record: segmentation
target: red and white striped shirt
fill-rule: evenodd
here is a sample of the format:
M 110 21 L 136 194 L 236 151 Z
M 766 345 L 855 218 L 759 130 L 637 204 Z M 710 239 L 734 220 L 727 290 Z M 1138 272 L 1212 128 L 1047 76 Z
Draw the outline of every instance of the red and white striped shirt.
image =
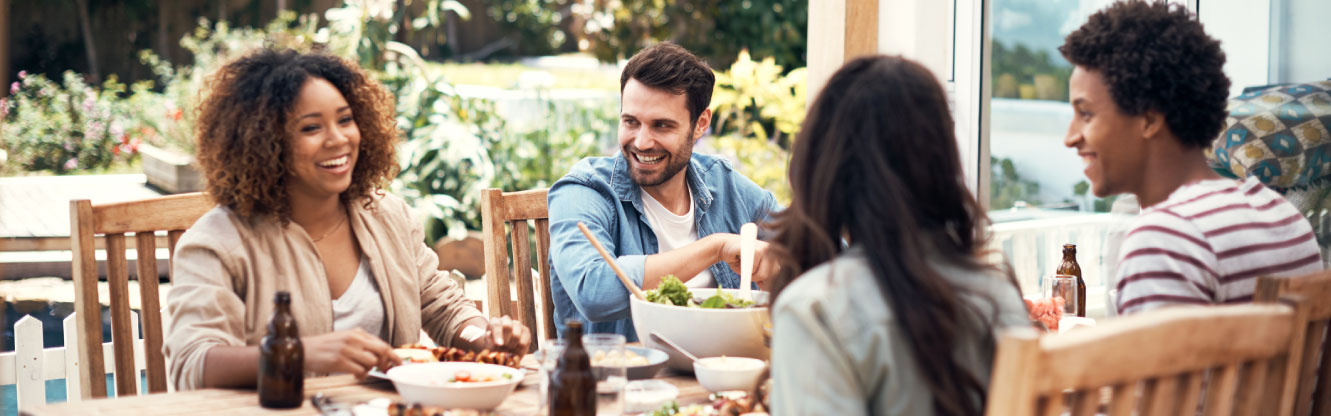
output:
M 1116 278 L 1118 314 L 1132 313 L 1173 304 L 1211 304 L 1251 302 L 1258 276 L 1297 276 L 1322 269 L 1320 250 L 1310 224 L 1298 210 L 1277 193 L 1265 187 L 1254 177 L 1242 182 L 1224 179 L 1204 181 L 1179 187 L 1164 201 L 1144 210 L 1134 221 L 1122 244 Z

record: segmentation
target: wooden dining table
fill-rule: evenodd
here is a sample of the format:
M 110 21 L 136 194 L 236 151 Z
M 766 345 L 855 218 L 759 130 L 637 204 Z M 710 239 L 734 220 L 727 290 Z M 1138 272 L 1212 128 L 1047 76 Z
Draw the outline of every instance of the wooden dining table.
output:
M 318 415 L 319 411 L 311 403 L 309 398 L 321 393 L 337 404 L 353 405 L 379 398 L 387 398 L 397 401 L 400 397 L 388 381 L 372 377 L 360 381 L 348 374 L 305 379 L 306 399 L 300 408 L 280 410 L 263 408 L 259 405 L 256 389 L 211 389 L 89 400 L 65 403 L 57 403 L 20 410 L 20 415 L 29 416 L 64 415 L 112 415 L 145 416 L 188 414 L 193 415 L 253 415 L 257 414 Z M 529 375 L 511 396 L 489 414 L 521 416 L 541 414 L 538 386 L 534 375 Z M 698 384 L 694 377 L 665 370 L 656 378 L 674 384 L 679 390 L 678 403 L 685 405 L 706 402 L 710 393 Z

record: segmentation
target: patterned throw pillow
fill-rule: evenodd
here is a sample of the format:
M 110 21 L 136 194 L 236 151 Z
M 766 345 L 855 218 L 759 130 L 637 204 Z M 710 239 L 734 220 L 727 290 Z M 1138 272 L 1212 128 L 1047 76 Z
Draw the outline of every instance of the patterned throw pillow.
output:
M 1268 186 L 1281 191 L 1320 184 L 1326 177 L 1331 176 L 1331 80 L 1309 83 L 1272 86 L 1245 90 L 1243 94 L 1229 101 L 1227 127 L 1214 141 L 1207 155 L 1213 169 L 1224 175 L 1239 178 L 1254 176 Z

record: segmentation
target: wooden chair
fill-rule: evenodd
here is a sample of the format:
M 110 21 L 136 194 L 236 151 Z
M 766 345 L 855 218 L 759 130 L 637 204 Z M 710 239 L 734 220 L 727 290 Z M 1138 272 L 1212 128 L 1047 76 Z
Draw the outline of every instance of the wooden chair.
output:
M 126 257 L 126 233 L 134 233 L 141 304 L 140 316 L 143 329 L 145 367 L 147 371 L 147 389 L 150 393 L 167 392 L 166 365 L 162 350 L 163 332 L 159 298 L 155 231 L 167 231 L 169 252 L 174 256 L 174 248 L 182 233 L 214 205 L 200 192 L 136 201 L 96 205 L 87 200 L 70 201 L 71 228 L 78 336 L 78 362 L 81 381 L 81 394 L 84 399 L 105 397 L 107 392 L 102 343 L 103 332 L 98 287 L 98 266 L 95 256 L 95 235 L 105 235 L 106 268 L 108 279 L 116 391 L 118 396 L 135 395 L 138 373 L 135 369 L 128 283 L 129 275 Z
M 1284 304 L 1171 307 L 1107 321 L 1098 327 L 1080 329 L 1063 334 L 1041 336 L 1029 328 L 1004 331 L 999 337 L 986 410 L 986 415 L 1095 415 L 1102 404 L 1108 404 L 1107 415 L 1173 415 L 1196 414 L 1202 408 L 1206 415 L 1288 415 L 1292 411 L 1299 357 L 1296 349 L 1303 343 L 1302 331 L 1295 330 L 1307 308 L 1303 301 Z
M 503 192 L 498 189 L 490 188 L 482 191 L 482 223 L 483 227 L 485 276 L 488 294 L 486 302 L 490 316 L 514 316 L 532 331 L 535 339 L 537 332 L 537 305 L 535 301 L 537 289 L 541 298 L 540 324 L 541 333 L 546 340 L 556 337 L 554 324 L 552 299 L 550 285 L 549 246 L 550 242 L 547 197 L 547 189 L 542 189 L 514 192 Z M 528 220 L 533 221 L 536 234 L 536 262 L 540 279 L 534 279 L 531 273 L 531 259 Z M 510 290 L 510 257 L 512 265 L 512 274 L 516 281 L 517 298 L 514 302 Z M 510 239 L 506 235 L 511 237 L 511 256 L 508 248 Z M 511 232 L 506 231 L 506 226 L 511 226 Z M 532 343 L 533 348 L 537 346 L 537 342 Z
M 1331 357 L 1331 343 L 1325 341 L 1331 319 L 1331 271 L 1323 271 L 1295 278 L 1259 277 L 1254 300 L 1258 302 L 1271 302 L 1286 296 L 1297 296 L 1307 300 L 1309 305 L 1303 328 L 1305 342 L 1301 349 L 1301 367 L 1298 378 L 1298 388 L 1294 415 L 1331 415 L 1331 381 Z

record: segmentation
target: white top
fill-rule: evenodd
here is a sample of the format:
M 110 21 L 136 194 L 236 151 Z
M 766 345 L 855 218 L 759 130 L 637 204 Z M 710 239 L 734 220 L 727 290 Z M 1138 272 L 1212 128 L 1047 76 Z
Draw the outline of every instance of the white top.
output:
M 695 203 L 691 189 L 686 188 L 686 192 L 689 196 L 689 204 L 688 211 L 682 215 L 676 215 L 661 204 L 645 191 L 641 192 L 646 217 L 658 240 L 658 252 L 665 252 L 688 245 L 698 240 L 697 224 L 694 220 L 694 209 Z M 692 288 L 706 288 L 715 287 L 715 281 L 709 267 L 691 279 L 685 282 L 686 286 Z
M 1121 315 L 1174 304 L 1251 303 L 1257 276 L 1291 277 L 1306 274 L 1322 269 L 1320 250 L 1310 224 L 1295 207 L 1253 177 L 1241 182 L 1227 179 L 1208 180 L 1181 186 L 1161 203 L 1145 208 L 1134 221 L 1121 246 L 1116 274 L 1117 308 Z
M 387 338 L 384 330 L 385 311 L 380 290 L 368 267 L 368 261 L 362 256 L 357 272 L 351 284 L 339 298 L 332 300 L 333 320 L 334 331 L 349 330 L 355 328 L 360 328 L 383 339 Z

